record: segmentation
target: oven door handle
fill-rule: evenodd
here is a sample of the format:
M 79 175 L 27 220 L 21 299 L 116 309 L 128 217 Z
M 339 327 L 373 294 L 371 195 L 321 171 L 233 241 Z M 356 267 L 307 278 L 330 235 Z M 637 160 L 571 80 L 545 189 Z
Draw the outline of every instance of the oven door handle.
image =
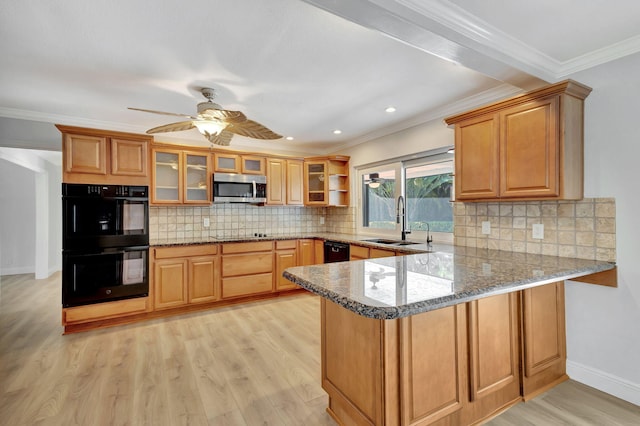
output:
M 252 181 L 253 193 L 253 197 L 254 199 L 257 198 L 257 188 L 256 181 L 254 180 Z

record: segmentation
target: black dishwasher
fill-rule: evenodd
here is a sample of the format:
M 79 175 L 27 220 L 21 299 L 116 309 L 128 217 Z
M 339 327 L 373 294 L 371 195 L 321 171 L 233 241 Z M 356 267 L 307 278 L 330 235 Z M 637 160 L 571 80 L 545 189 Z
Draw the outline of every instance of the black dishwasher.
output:
M 350 248 L 349 244 L 342 243 L 333 241 L 324 241 L 324 263 L 331 263 L 345 261 L 350 261 Z

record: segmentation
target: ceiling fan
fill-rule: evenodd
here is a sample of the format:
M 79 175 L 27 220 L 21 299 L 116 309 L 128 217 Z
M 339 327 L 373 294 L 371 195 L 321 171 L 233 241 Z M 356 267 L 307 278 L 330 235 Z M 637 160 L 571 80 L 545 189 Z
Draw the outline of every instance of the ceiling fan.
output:
M 158 114 L 189 118 L 189 120 L 163 125 L 147 130 L 147 134 L 182 131 L 197 128 L 212 144 L 228 146 L 234 134 L 256 139 L 278 139 L 283 137 L 261 124 L 248 119 L 242 112 L 225 110 L 219 105 L 213 102 L 215 95 L 214 89 L 203 87 L 200 91 L 207 101 L 197 104 L 197 115 L 193 116 L 184 114 L 164 112 L 130 107 L 127 109 Z

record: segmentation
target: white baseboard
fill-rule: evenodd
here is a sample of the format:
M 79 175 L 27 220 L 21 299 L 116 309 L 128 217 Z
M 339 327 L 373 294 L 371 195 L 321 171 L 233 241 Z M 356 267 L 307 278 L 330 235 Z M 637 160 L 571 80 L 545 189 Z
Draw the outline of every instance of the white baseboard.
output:
M 579 363 L 567 360 L 566 367 L 567 373 L 571 379 L 587 385 L 629 402 L 640 406 L 640 385 L 610 374 Z
M 35 273 L 35 269 L 34 266 L 23 266 L 19 267 L 10 267 L 4 268 L 4 267 L 0 269 L 0 275 L 12 275 L 27 274 L 31 274 Z

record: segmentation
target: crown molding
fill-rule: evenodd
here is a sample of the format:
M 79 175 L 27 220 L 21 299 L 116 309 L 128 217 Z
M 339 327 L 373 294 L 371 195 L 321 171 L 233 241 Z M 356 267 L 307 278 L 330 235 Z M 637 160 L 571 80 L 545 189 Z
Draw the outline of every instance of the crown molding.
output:
M 560 61 L 553 58 L 512 36 L 504 32 L 447 0 L 392 0 L 444 26 L 450 30 L 494 51 L 500 52 L 510 58 L 520 62 L 537 71 L 538 76 L 549 76 L 555 80 L 561 80 L 574 73 L 636 53 L 640 51 L 640 35 L 610 45 L 565 61 Z M 518 64 L 512 60 L 507 62 L 518 69 Z M 492 52 L 483 52 L 490 56 Z M 387 0 L 378 0 L 384 2 Z
M 508 84 L 502 84 L 493 88 L 473 95 L 438 108 L 436 108 L 390 126 L 362 135 L 336 147 L 332 147 L 324 153 L 327 154 L 339 152 L 355 146 L 399 132 L 414 127 L 428 123 L 435 120 L 442 120 L 446 117 L 452 115 L 490 103 L 523 93 L 523 90 Z

